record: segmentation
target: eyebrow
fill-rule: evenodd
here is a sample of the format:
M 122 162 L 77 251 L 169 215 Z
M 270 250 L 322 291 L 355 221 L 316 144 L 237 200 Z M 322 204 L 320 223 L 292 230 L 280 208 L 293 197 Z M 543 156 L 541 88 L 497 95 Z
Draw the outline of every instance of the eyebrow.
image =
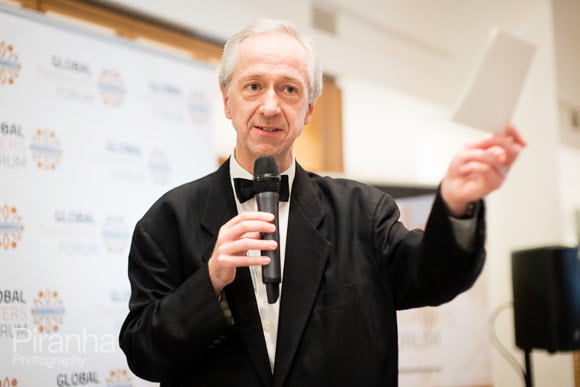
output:
M 259 79 L 264 77 L 264 73 L 253 73 L 240 77 L 240 81 L 243 82 L 254 78 Z M 300 78 L 296 77 L 289 76 L 285 76 L 281 78 L 284 81 L 290 81 L 295 83 L 304 84 L 302 80 Z

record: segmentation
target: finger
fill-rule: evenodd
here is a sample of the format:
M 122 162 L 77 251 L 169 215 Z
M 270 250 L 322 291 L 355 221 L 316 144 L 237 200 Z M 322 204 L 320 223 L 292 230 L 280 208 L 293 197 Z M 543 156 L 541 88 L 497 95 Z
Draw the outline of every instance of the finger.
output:
M 509 168 L 503 165 L 496 166 L 492 164 L 476 162 L 475 161 L 464 164 L 460 169 L 462 175 L 468 177 L 481 176 L 486 179 L 498 179 L 503 181 L 509 170 Z
M 514 142 L 514 139 L 507 135 L 495 133 L 488 133 L 482 138 L 478 140 L 471 142 L 466 145 L 466 149 L 486 149 L 493 146 L 507 147 L 512 143 Z
M 520 152 L 522 151 L 523 147 L 522 145 L 513 141 L 505 148 L 507 156 L 507 157 L 504 163 L 505 165 L 510 166 L 513 164 L 519 155 Z
M 527 146 L 527 142 L 519 132 L 514 126 L 509 125 L 506 129 L 506 133 L 512 141 L 507 149 L 508 153 L 508 157 L 506 161 L 506 164 L 511 166 L 515 160 L 516 160 L 523 148 Z
M 264 221 L 256 220 L 246 220 L 242 222 L 237 223 L 230 227 L 223 230 L 222 239 L 231 240 L 241 238 L 241 236 L 246 234 L 255 232 L 272 233 L 276 231 L 276 226 L 272 223 Z
M 499 145 L 503 147 L 507 147 L 513 144 L 516 144 L 522 147 L 526 147 L 527 142 L 518 130 L 512 125 L 507 125 L 504 134 L 498 133 L 488 133 L 482 138 L 478 140 L 468 143 L 466 147 L 471 149 L 476 148 L 484 149 L 495 145 Z
M 270 221 L 274 220 L 274 216 L 272 213 L 263 211 L 251 211 L 247 212 L 243 212 L 236 216 L 243 220 L 259 220 Z
M 506 134 L 514 139 L 515 143 L 516 143 L 523 147 L 527 146 L 527 142 L 518 130 L 512 125 L 508 125 L 506 128 Z
M 508 135 L 491 134 L 484 137 L 483 139 L 473 143 L 468 144 L 465 149 L 469 150 L 472 149 L 477 149 L 486 150 L 492 148 L 502 148 L 505 152 L 506 157 L 502 162 L 508 166 L 510 166 L 514 162 L 525 145 L 522 145 L 519 141 L 523 140 L 522 138 L 516 139 Z
M 269 250 L 275 250 L 278 246 L 276 241 L 271 240 L 253 239 L 238 239 L 238 240 L 227 242 L 220 245 L 218 251 L 218 255 L 245 255 L 248 250 L 258 250 L 262 251 Z
M 476 162 L 480 163 L 489 164 L 499 169 L 503 166 L 506 159 L 506 152 L 502 148 L 498 147 L 493 147 L 485 150 L 477 149 L 472 149 L 464 151 L 459 154 L 459 170 L 462 171 L 462 167 L 467 163 Z
M 259 232 L 248 232 L 244 234 L 240 237 L 243 238 L 256 239 L 260 239 L 261 237 L 261 233 Z
M 238 256 L 236 255 L 232 256 L 228 255 L 224 255 L 217 258 L 223 266 L 229 268 L 245 267 L 250 266 L 261 266 L 266 265 L 270 263 L 270 258 L 263 256 Z
M 504 149 L 500 147 L 496 146 L 488 148 L 485 152 L 488 154 L 493 155 L 496 159 L 498 163 L 505 164 L 508 160 L 508 152 Z
M 228 228 L 232 227 L 242 222 L 250 220 L 259 221 L 272 222 L 274 219 L 274 215 L 270 213 L 266 212 L 253 211 L 251 212 L 243 212 L 232 218 L 222 226 Z

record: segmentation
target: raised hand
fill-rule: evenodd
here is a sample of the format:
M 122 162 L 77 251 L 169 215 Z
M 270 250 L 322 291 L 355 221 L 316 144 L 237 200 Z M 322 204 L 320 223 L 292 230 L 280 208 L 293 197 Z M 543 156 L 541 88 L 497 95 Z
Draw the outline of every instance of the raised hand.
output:
M 441 185 L 441 194 L 452 216 L 463 216 L 469 203 L 479 200 L 502 185 L 511 167 L 527 143 L 514 126 L 507 126 L 505 134 L 491 133 L 487 135 L 481 140 L 468 144 L 454 156 Z

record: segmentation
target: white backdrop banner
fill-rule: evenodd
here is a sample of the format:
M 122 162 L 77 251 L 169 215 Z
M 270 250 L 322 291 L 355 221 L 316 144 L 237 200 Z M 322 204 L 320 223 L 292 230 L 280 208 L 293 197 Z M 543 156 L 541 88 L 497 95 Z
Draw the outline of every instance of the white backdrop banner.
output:
M 217 90 L 214 67 L 154 52 L 120 39 L 104 38 L 30 12 L 1 7 L 0 15 L 0 386 L 148 385 L 130 373 L 117 339 L 120 326 L 128 311 L 129 285 L 127 278 L 127 255 L 134 224 L 160 195 L 172 187 L 205 175 L 218 165 L 211 125 Z
M 487 315 L 486 278 L 480 278 L 470 290 L 461 294 L 451 302 L 438 307 L 429 307 L 398 311 L 399 363 L 399 387 L 449 387 L 492 386 L 488 319 Z M 430 209 L 435 198 L 434 194 L 400 197 L 397 202 L 401 212 L 401 221 L 410 229 L 425 227 Z

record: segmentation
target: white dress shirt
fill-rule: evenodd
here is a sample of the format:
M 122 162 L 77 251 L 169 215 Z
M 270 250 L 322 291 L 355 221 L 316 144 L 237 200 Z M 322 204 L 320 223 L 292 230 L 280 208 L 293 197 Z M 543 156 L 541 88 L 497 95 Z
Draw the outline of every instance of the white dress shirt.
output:
M 279 311 L 282 286 L 280 286 L 280 296 L 274 305 L 268 303 L 265 285 L 262 282 L 262 270 L 261 266 L 251 266 L 250 271 L 263 331 L 271 367 L 273 371 L 275 357 L 277 336 Z M 282 280 L 283 276 L 284 263 L 290 201 L 292 186 L 295 175 L 295 162 L 294 160 L 289 169 L 280 174 L 288 175 L 289 192 L 290 196 L 287 202 L 279 201 L 279 215 L 278 222 L 280 241 L 280 253 Z M 243 178 L 252 180 L 254 176 L 241 167 L 232 155 L 230 158 L 230 172 L 232 188 L 235 194 L 234 178 Z M 242 204 L 234 193 L 234 196 L 238 213 L 252 211 L 257 211 L 257 202 L 255 198 L 250 199 Z M 249 250 L 246 255 L 253 256 L 261 256 L 260 250 Z

